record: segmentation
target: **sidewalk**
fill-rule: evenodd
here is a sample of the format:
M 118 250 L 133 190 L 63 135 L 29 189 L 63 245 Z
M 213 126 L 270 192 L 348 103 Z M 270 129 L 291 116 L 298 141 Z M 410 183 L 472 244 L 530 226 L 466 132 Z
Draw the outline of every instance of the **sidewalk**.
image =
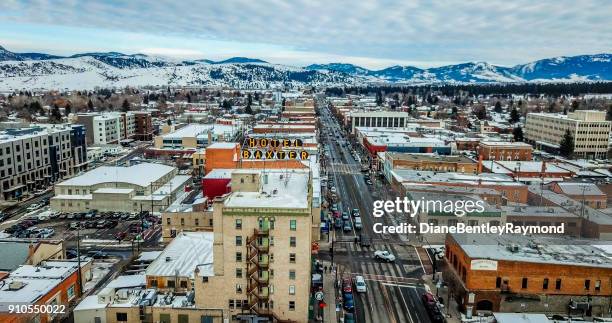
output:
M 461 316 L 457 309 L 458 305 L 454 299 L 449 300 L 448 293 L 448 288 L 444 286 L 438 289 L 436 285 L 436 282 L 432 281 L 432 274 L 422 276 L 425 286 L 425 288 L 429 290 L 432 294 L 436 295 L 437 290 L 438 297 L 444 299 L 444 308 L 442 312 L 446 315 L 446 323 L 461 323 Z
M 323 274 L 323 283 L 324 301 L 327 305 L 323 311 L 323 318 L 322 322 L 333 323 L 337 323 L 338 321 L 336 310 L 336 304 L 335 300 L 336 296 L 335 279 L 334 273 L 329 271 L 331 264 L 329 261 L 320 261 L 322 265 L 328 268 L 328 271 Z

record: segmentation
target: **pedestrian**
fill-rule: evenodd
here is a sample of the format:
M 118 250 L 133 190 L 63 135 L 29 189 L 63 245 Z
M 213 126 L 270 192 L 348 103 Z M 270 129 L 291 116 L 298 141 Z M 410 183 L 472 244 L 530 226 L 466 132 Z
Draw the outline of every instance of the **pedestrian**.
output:
M 327 266 L 324 266 L 324 272 L 327 273 Z

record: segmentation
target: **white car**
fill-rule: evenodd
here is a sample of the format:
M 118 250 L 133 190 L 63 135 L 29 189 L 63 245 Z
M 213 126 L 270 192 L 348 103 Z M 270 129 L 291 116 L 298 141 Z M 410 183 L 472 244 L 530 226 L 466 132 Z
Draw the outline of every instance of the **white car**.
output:
M 332 193 L 336 193 L 337 191 L 335 187 L 331 187 L 330 190 Z
M 354 280 L 355 284 L 355 288 L 358 293 L 363 293 L 367 292 L 367 288 L 364 277 L 362 276 L 355 276 Z
M 39 204 L 31 204 L 31 205 L 27 207 L 28 212 L 29 211 L 33 211 L 41 207 Z
M 374 258 L 377 259 L 389 262 L 394 262 L 396 258 L 393 254 L 385 250 L 386 251 L 380 250 L 378 250 L 374 252 Z

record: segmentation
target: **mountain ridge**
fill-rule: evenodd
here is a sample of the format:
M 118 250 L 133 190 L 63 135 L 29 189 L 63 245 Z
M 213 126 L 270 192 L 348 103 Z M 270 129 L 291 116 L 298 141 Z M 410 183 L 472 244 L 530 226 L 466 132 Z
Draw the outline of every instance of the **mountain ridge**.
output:
M 377 70 L 371 70 L 357 65 L 346 63 L 313 64 L 303 67 L 297 67 L 274 64 L 258 59 L 239 56 L 217 61 L 208 59 L 186 60 L 176 60 L 141 54 L 126 54 L 118 52 L 98 52 L 80 53 L 65 57 L 41 53 L 13 53 L 0 46 L 0 90 L 11 90 L 29 88 L 73 89 L 82 86 L 93 87 L 178 85 L 193 86 L 218 85 L 223 86 L 264 87 L 291 85 L 315 85 L 334 86 L 377 83 L 416 84 L 463 83 L 571 82 L 596 81 L 612 81 L 612 54 L 603 54 L 552 57 L 510 67 L 494 65 L 486 62 L 471 62 L 428 68 L 396 65 Z

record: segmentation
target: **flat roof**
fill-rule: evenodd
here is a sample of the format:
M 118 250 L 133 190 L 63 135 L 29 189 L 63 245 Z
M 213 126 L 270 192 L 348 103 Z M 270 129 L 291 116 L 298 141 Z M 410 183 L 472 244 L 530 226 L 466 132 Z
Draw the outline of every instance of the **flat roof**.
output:
M 579 218 L 576 214 L 569 212 L 564 209 L 560 207 L 526 206 L 501 206 L 507 216 L 534 217 L 549 217 L 553 218 L 558 217 L 562 217 Z
M 214 234 L 211 232 L 180 232 L 162 252 L 157 259 L 150 264 L 146 270 L 146 276 L 157 276 L 172 277 L 176 276 L 183 277 L 194 277 L 196 268 L 200 269 L 198 275 L 206 277 L 214 276 L 213 263 L 213 248 Z
M 180 139 L 186 137 L 206 138 L 208 136 L 208 132 L 211 131 L 213 134 L 218 135 L 236 132 L 238 128 L 236 126 L 219 124 L 189 124 L 185 126 L 170 133 L 161 136 L 165 139 Z
M 513 234 L 450 234 L 468 256 L 473 259 L 484 259 L 565 265 L 606 268 L 612 269 L 612 254 L 607 253 L 604 247 L 598 247 L 597 244 L 606 245 L 612 244 L 602 241 L 573 239 L 568 237 L 528 236 Z M 515 245 L 516 251 L 512 250 Z
M 470 163 L 477 163 L 471 159 L 464 156 L 441 156 L 436 154 L 420 153 L 409 153 L 389 152 L 385 152 L 392 158 L 398 160 L 421 161 L 444 162 Z
M 127 183 L 143 187 L 147 186 L 176 169 L 170 166 L 154 163 L 142 163 L 126 167 L 116 166 L 102 166 L 89 171 L 81 175 L 72 178 L 55 185 L 64 186 L 91 186 L 106 183 Z
M 518 148 L 533 148 L 531 145 L 523 142 L 513 142 L 493 141 L 480 141 L 480 145 L 483 146 L 499 147 Z
M 248 208 L 270 208 L 305 209 L 309 207 L 308 203 L 309 169 L 264 170 L 259 170 L 244 169 L 235 171 L 242 173 L 254 173 L 261 174 L 262 178 L 261 180 L 262 186 L 258 192 L 232 192 L 225 200 L 225 207 Z

